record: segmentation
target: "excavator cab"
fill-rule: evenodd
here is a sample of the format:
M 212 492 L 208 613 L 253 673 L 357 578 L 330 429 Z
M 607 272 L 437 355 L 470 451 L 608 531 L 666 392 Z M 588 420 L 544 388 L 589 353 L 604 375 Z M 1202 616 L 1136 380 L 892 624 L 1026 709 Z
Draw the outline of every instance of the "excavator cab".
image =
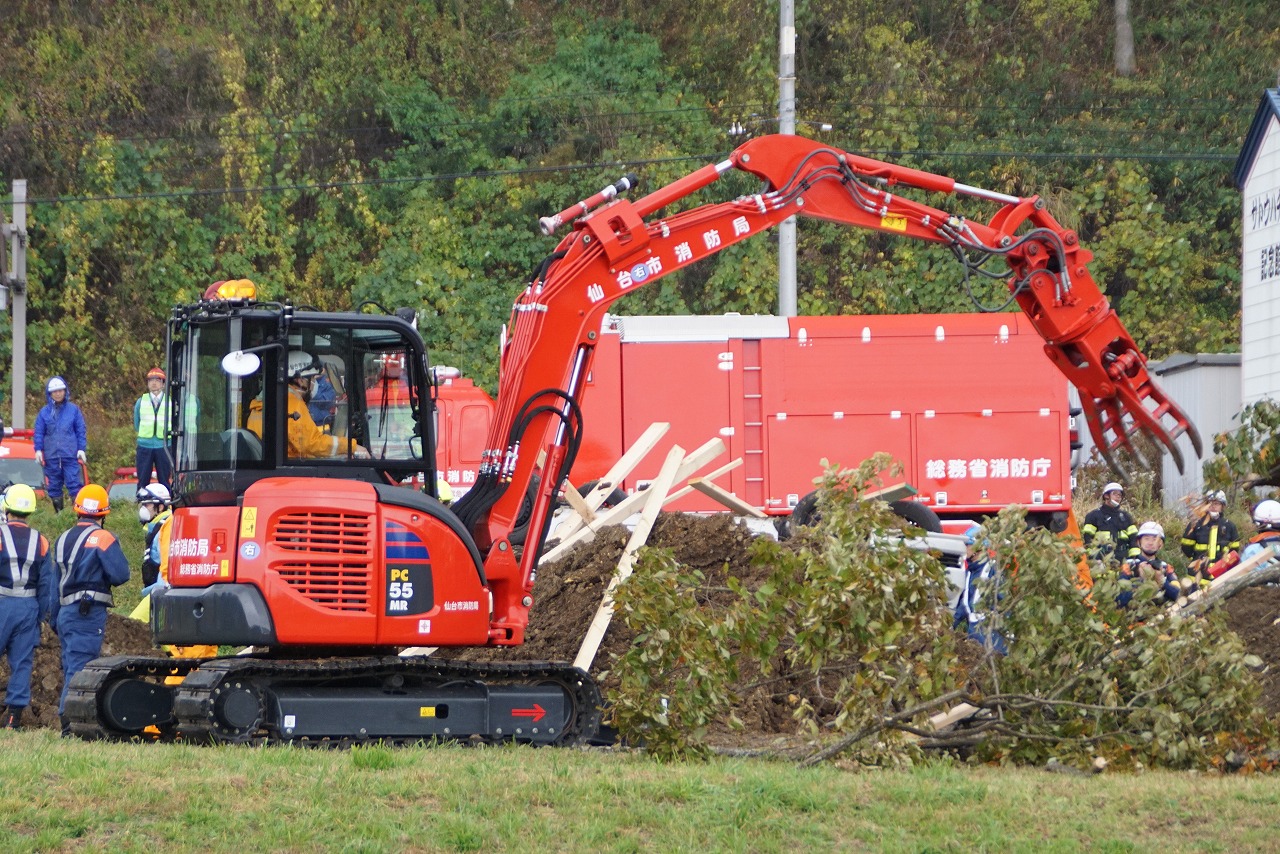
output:
M 413 326 L 396 316 L 296 311 L 285 305 L 206 302 L 176 313 L 170 325 L 171 394 L 176 403 L 173 426 L 177 496 L 185 506 L 227 505 L 259 479 L 282 476 L 341 478 L 379 484 L 420 483 L 432 494 L 435 488 L 434 433 L 430 394 L 420 392 L 430 384 L 425 347 Z M 289 386 L 289 354 L 309 353 L 313 360 L 305 396 Z

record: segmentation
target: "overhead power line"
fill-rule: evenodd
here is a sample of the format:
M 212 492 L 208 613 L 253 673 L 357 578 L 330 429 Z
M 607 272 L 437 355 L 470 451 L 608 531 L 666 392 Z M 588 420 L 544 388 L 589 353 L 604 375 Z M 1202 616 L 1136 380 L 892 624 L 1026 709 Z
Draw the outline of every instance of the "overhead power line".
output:
M 441 181 L 451 182 L 513 176 L 611 170 L 624 171 L 645 166 L 684 162 L 708 163 L 723 159 L 725 153 L 686 155 L 663 158 L 587 163 L 512 169 L 325 182 L 281 184 L 123 194 L 33 197 L 27 203 L 53 205 L 75 203 L 141 201 L 148 200 L 317 191 L 352 187 L 423 183 Z M 1095 161 L 1180 162 L 1234 162 L 1236 155 L 1205 153 L 1151 153 L 1114 151 L 1102 153 L 1025 151 L 978 151 L 956 152 L 945 151 L 859 150 L 860 154 L 880 159 L 899 160 L 903 158 L 1002 160 L 1006 159 Z

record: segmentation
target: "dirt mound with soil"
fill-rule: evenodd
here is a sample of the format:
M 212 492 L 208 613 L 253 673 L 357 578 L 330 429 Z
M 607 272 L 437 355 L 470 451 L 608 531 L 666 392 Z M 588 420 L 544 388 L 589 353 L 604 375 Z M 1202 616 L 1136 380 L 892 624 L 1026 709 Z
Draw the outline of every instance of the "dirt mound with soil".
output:
M 500 660 L 506 658 L 522 660 L 574 661 L 631 534 L 625 527 L 612 527 L 601 530 L 590 543 L 580 544 L 559 560 L 539 567 L 525 643 L 516 648 L 440 651 L 442 655 L 469 660 Z M 647 540 L 647 546 L 670 549 L 681 565 L 704 572 L 708 586 L 722 585 L 727 575 L 747 580 L 761 572 L 750 565 L 747 551 L 754 535 L 727 514 L 702 517 L 690 514 L 660 513 Z M 610 624 L 590 670 L 594 675 L 608 669 L 613 655 L 627 650 L 633 638 L 620 624 Z
M 1261 707 L 1272 717 L 1280 712 L 1280 624 L 1280 587 L 1260 586 L 1245 589 L 1229 599 L 1225 605 L 1228 626 L 1242 639 L 1247 651 L 1261 658 L 1263 666 L 1256 676 L 1262 689 Z
M 580 545 L 560 560 L 539 568 L 525 645 L 514 648 L 441 651 L 440 655 L 471 660 L 525 660 L 574 661 L 631 534 L 623 527 L 602 530 L 591 543 Z M 752 567 L 747 553 L 754 535 L 727 514 L 704 516 L 664 513 L 657 518 L 647 544 L 670 549 L 682 565 L 704 572 L 707 589 L 698 595 L 713 603 L 727 576 L 737 577 L 750 587 L 764 576 L 764 570 Z M 1257 676 L 1263 689 L 1262 708 L 1270 714 L 1280 714 L 1280 587 L 1258 587 L 1244 590 L 1227 602 L 1228 625 L 1265 664 Z M 57 705 L 61 688 L 60 649 L 57 636 L 46 625 L 37 651 L 32 683 L 32 702 L 25 721 L 28 726 L 58 727 Z M 764 741 L 775 735 L 795 732 L 785 695 L 760 693 L 746 698 L 737 712 L 746 728 L 740 737 Z M 103 656 L 157 654 L 147 624 L 110 614 L 102 652 Z M 590 671 L 599 677 L 631 643 L 634 638 L 618 620 L 607 631 Z M 9 672 L 7 662 L 0 661 L 0 685 L 7 685 Z M 602 681 L 606 689 L 613 681 L 606 675 Z

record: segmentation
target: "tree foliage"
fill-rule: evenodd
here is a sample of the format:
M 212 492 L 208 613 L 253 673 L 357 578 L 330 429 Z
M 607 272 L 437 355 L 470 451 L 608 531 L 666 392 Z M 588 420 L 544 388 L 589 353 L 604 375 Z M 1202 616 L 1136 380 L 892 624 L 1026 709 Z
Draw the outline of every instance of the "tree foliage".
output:
M 590 9 L 525 0 L 435 2 L 196 0 L 134 4 L 72 0 L 19 0 L 2 13 L 0 80 L 0 180 L 26 178 L 31 199 L 30 388 L 55 371 L 78 378 L 87 410 L 110 419 L 138 389 L 140 375 L 159 354 L 167 310 L 220 277 L 253 277 L 270 295 L 324 308 L 409 305 L 420 309 L 432 351 L 493 389 L 496 375 L 495 343 L 515 293 L 552 244 L 536 232 L 536 221 L 630 171 L 640 173 L 643 193 L 720 158 L 738 141 L 724 133 L 733 120 L 757 134 L 776 130 L 777 6 L 765 2 L 676 4 L 612 0 Z M 1009 194 L 1039 193 L 1096 254 L 1095 274 L 1146 354 L 1157 359 L 1177 349 L 1231 349 L 1237 341 L 1239 202 L 1228 172 L 1262 87 L 1270 84 L 1280 33 L 1250 24 L 1270 13 L 1260 0 L 1222 9 L 1182 0 L 1133 12 L 1138 74 L 1119 79 L 1101 45 L 1112 39 L 1109 8 L 1098 0 L 977 0 L 893 5 L 806 0 L 795 7 L 800 133 L 828 121 L 830 143 Z M 970 297 L 949 256 L 936 248 L 805 220 L 800 230 L 799 305 L 808 313 L 966 310 L 1005 301 L 998 282 Z M 743 243 L 618 305 L 621 312 L 771 312 L 775 306 L 776 249 L 765 239 Z M 728 176 L 694 203 L 756 191 L 750 180 Z M 935 199 L 969 217 L 989 215 L 971 200 Z
M 1187 617 L 1166 610 L 1155 583 L 1142 583 L 1126 609 L 1116 603 L 1123 583 L 1115 573 L 1100 573 L 1089 590 L 1079 585 L 1079 547 L 1041 528 L 1027 528 L 1024 509 L 1008 508 L 987 523 L 979 548 L 988 550 L 998 572 L 982 591 L 984 640 L 980 643 L 952 631 L 942 568 L 930 552 L 905 546 L 894 530 L 902 527 L 883 504 L 858 497 L 889 460 L 881 456 L 852 471 L 828 471 L 819 489 L 821 520 L 794 545 L 759 542 L 753 557 L 770 570 L 753 586 L 730 578 L 727 598 L 714 602 L 705 579 L 678 566 L 667 552 L 643 551 L 635 572 L 617 591 L 619 614 L 637 634 L 634 645 L 613 664 L 620 686 L 611 698 L 619 727 L 660 756 L 687 756 L 705 752 L 707 730 L 753 692 L 785 697 L 822 746 L 806 762 L 844 755 L 869 764 L 916 762 L 929 749 L 992 763 L 1043 765 L 1052 759 L 1085 768 L 1098 756 L 1120 767 L 1223 768 L 1246 760 L 1263 769 L 1277 733 L 1258 708 L 1259 688 L 1250 671 L 1261 663 L 1247 655 L 1219 612 Z M 929 717 L 964 700 L 977 712 L 959 729 L 935 733 Z M 996 635 L 1007 642 L 1007 655 L 996 651 Z
M 945 584 L 941 565 L 926 552 L 905 545 L 898 531 L 904 524 L 882 503 L 859 500 L 879 472 L 892 469 L 890 456 L 881 453 L 855 470 L 828 470 L 819 488 L 822 523 L 801 533 L 795 545 L 760 539 L 754 546 L 753 561 L 769 570 L 761 584 L 750 586 L 729 578 L 730 603 L 709 606 L 704 577 L 683 573 L 666 552 L 647 552 L 615 597 L 623 621 L 638 634 L 633 645 L 614 666 L 622 684 L 612 699 L 618 724 L 660 755 L 675 756 L 701 752 L 709 725 L 732 714 L 732 703 L 749 688 L 740 679 L 775 684 L 793 697 L 794 716 L 814 731 L 856 732 L 878 727 L 884 717 L 933 699 L 948 689 L 955 656 L 948 616 L 943 613 Z M 858 755 L 866 761 L 895 762 L 908 752 L 902 734 L 886 733 L 883 738 L 858 745 Z

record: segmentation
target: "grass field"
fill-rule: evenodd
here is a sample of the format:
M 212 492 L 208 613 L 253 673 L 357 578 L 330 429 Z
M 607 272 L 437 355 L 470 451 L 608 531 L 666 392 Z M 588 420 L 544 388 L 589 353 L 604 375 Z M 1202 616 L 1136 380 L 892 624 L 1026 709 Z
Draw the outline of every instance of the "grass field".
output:
M 1280 851 L 1274 827 L 1280 804 L 1280 779 L 1161 773 L 1072 776 L 1041 771 L 938 766 L 902 771 L 853 771 L 829 766 L 802 771 L 787 763 L 754 759 L 718 759 L 705 764 L 664 765 L 630 753 L 524 748 L 360 748 L 347 752 L 276 748 L 226 748 L 86 743 L 35 731 L 0 734 L 0 847 L 2 851 L 572 851 L 708 851 L 779 852 L 864 851 Z

